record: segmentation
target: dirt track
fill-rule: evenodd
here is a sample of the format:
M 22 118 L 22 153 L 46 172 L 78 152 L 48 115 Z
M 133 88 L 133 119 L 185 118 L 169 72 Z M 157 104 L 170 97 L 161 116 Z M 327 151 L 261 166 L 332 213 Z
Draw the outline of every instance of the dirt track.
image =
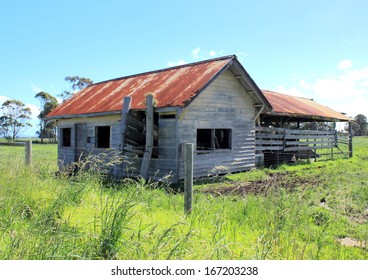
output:
M 218 186 L 214 187 L 209 187 L 203 190 L 203 193 L 206 193 L 214 195 L 241 195 L 243 196 L 249 194 L 263 195 L 267 195 L 271 191 L 276 189 L 285 188 L 283 189 L 293 190 L 298 187 L 309 186 L 316 186 L 320 185 L 323 181 L 322 179 L 317 177 L 306 179 L 307 178 L 302 178 L 291 172 L 282 172 L 280 173 L 271 173 L 267 179 L 258 181 L 250 182 L 240 182 L 242 183 L 235 182 L 231 184 L 227 183 L 223 185 Z

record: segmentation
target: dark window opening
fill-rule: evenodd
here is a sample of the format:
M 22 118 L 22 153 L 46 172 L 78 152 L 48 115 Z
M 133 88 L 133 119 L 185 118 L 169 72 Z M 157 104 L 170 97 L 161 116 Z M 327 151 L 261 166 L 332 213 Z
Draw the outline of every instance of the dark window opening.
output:
M 164 115 L 159 115 L 159 118 L 162 119 L 175 119 L 176 117 L 176 115 L 174 114 L 162 114 Z
M 212 148 L 211 142 L 212 136 L 212 130 L 210 129 L 198 129 L 197 132 L 197 150 L 211 150 Z
M 218 149 L 231 149 L 231 130 L 229 129 L 215 129 L 215 148 Z
M 99 126 L 97 127 L 96 128 L 96 147 L 99 148 L 109 148 L 110 146 L 110 126 Z
M 71 128 L 63 128 L 62 131 L 62 146 L 65 147 L 70 147 L 71 145 Z
M 227 149 L 231 149 L 231 129 L 198 129 L 197 132 L 197 150 L 206 150 Z

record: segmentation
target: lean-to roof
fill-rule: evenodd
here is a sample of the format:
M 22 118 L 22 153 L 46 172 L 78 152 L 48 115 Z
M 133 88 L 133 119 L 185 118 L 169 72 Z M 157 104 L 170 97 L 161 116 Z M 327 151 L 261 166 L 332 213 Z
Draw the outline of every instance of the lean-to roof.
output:
M 263 94 L 272 106 L 273 110 L 269 115 L 278 116 L 284 116 L 307 119 L 338 121 L 349 121 L 352 119 L 341 113 L 337 112 L 330 108 L 326 106 L 320 104 L 311 99 L 306 98 L 302 97 L 297 97 L 275 92 L 266 90 L 262 90 Z

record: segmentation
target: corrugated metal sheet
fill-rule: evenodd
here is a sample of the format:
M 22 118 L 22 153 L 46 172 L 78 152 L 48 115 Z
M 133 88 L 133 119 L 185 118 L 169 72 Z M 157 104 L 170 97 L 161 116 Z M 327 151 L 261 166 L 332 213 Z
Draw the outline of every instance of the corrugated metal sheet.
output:
M 155 107 L 160 108 L 178 106 L 182 107 L 204 88 L 219 71 L 220 71 L 236 56 L 228 56 L 221 58 L 159 70 L 131 76 L 124 77 L 108 81 L 97 83 L 88 87 L 77 93 L 70 99 L 60 105 L 47 116 L 54 117 L 83 114 L 119 111 L 122 107 L 123 98 L 131 95 L 132 99 L 131 109 L 145 109 L 145 96 L 149 93 L 153 93 L 157 102 Z
M 293 116 L 298 117 L 316 118 L 346 121 L 348 121 L 352 119 L 346 116 L 341 113 L 337 112 L 330 108 L 320 104 L 310 99 L 305 98 L 301 97 L 296 97 L 288 95 L 266 90 L 262 90 L 263 94 L 272 106 L 273 108 L 273 113 L 270 114 Z

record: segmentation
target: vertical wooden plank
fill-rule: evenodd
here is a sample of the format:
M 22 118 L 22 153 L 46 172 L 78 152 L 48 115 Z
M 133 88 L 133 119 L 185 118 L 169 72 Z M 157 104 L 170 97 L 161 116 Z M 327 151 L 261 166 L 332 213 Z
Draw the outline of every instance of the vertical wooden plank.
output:
M 190 214 L 192 210 L 193 182 L 193 158 L 194 144 L 192 143 L 185 143 L 184 146 L 184 210 L 186 214 Z
M 149 94 L 146 97 L 146 141 L 145 150 L 142 162 L 140 174 L 143 179 L 147 180 L 148 178 L 150 160 L 152 156 L 153 142 L 153 128 L 154 122 L 153 117 L 154 119 L 153 108 L 153 95 Z
M 131 106 L 131 96 L 127 96 L 123 98 L 123 103 L 121 116 L 120 131 L 119 135 L 120 139 L 120 150 L 122 155 L 123 155 L 125 143 L 125 135 L 127 124 L 127 116 L 130 110 Z M 117 177 L 121 174 L 124 169 L 124 163 L 123 163 L 116 165 L 114 168 L 114 176 Z
M 122 152 L 123 151 L 125 144 L 125 135 L 127 124 L 127 116 L 130 110 L 131 106 L 131 98 L 130 96 L 126 96 L 123 100 L 123 105 L 122 109 L 121 122 L 120 129 L 121 127 L 120 137 L 122 137 L 121 140 L 121 144 L 120 148 Z
M 25 141 L 24 145 L 25 147 L 25 163 L 26 165 L 31 166 L 32 164 L 32 142 L 30 141 Z

